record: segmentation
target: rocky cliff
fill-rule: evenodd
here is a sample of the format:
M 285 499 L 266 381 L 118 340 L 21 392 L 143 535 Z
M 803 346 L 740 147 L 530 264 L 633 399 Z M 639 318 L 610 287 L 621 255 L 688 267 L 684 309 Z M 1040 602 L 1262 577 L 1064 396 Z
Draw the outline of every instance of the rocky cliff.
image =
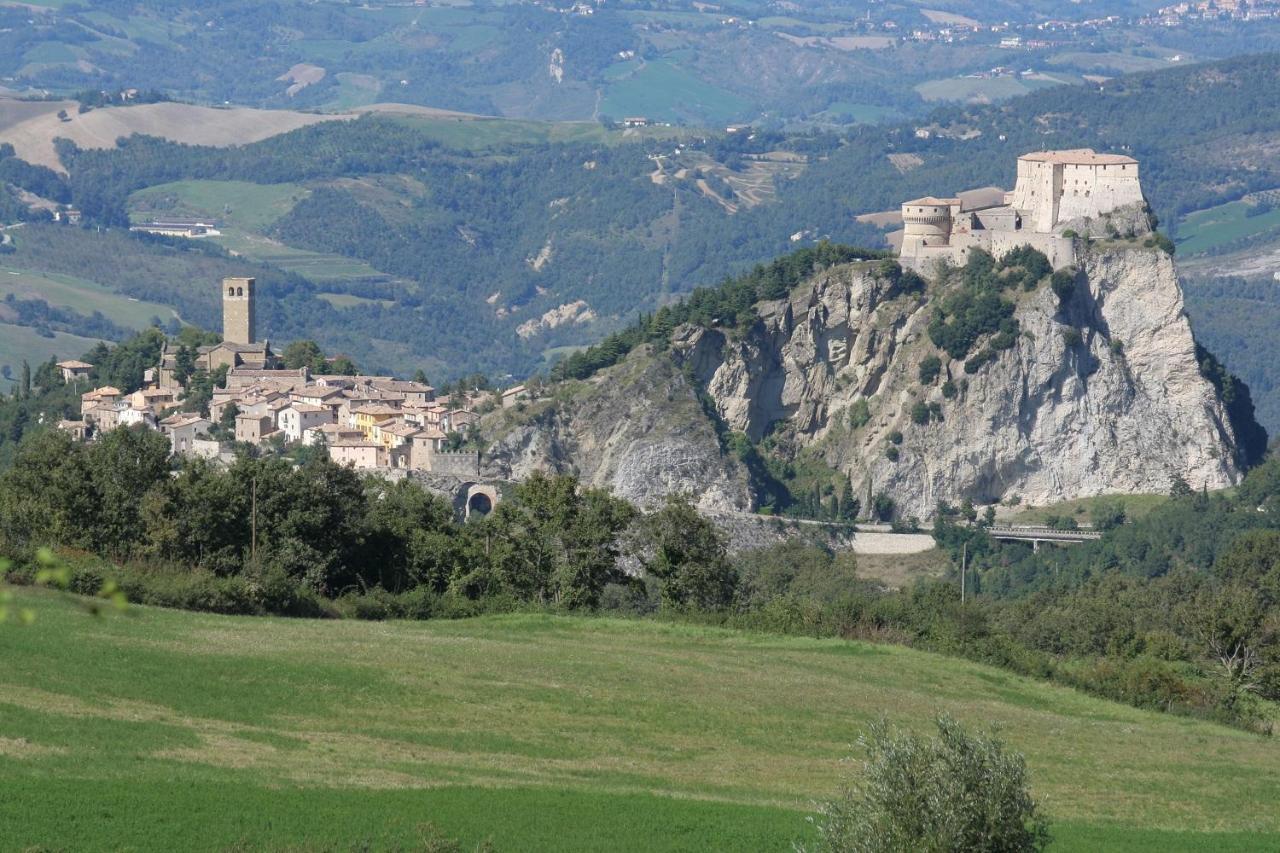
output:
M 482 475 L 497 479 L 520 479 L 535 470 L 576 474 L 587 485 L 611 489 L 615 494 L 645 507 L 658 503 L 669 494 L 690 494 L 705 512 L 747 511 L 754 504 L 743 465 L 722 453 L 714 421 L 704 411 L 696 389 L 668 355 L 641 348 L 623 362 L 585 381 L 557 385 L 552 396 L 487 417 L 482 426 L 485 435 L 495 438 L 482 458 Z
M 518 476 L 534 467 L 576 471 L 590 484 L 611 486 L 619 494 L 647 504 L 673 489 L 698 495 L 705 510 L 746 510 L 755 501 L 744 466 L 722 451 L 726 434 L 737 432 L 846 475 L 865 508 L 871 495 L 883 492 L 893 499 L 899 514 L 930 518 L 939 501 L 987 503 L 1015 498 L 1035 505 L 1106 493 L 1167 492 L 1178 477 L 1195 489 L 1227 487 L 1238 480 L 1241 467 L 1235 432 L 1215 386 L 1203 376 L 1171 257 L 1135 239 L 1082 246 L 1080 270 L 1056 292 L 1045 280 L 1029 291 L 1016 286 L 1002 296 L 1014 304 L 1017 334 L 980 365 L 950 357 L 932 342 L 927 328 L 952 280 L 931 281 L 922 292 L 904 293 L 879 262 L 848 263 L 819 273 L 778 301 L 758 303 L 756 321 L 733 329 L 680 326 L 668 352 L 644 351 L 580 384 L 574 393 L 490 434 L 501 435 L 490 458 L 491 475 Z M 931 356 L 941 362 L 936 377 L 919 368 Z

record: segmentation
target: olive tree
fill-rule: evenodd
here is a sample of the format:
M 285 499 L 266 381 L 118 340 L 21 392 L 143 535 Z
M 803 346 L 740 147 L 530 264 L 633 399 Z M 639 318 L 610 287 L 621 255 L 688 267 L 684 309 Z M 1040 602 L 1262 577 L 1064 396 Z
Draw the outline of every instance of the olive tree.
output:
M 840 853 L 938 853 L 945 851 L 989 851 L 993 853 L 1043 850 L 1050 839 L 1046 821 L 1030 793 L 1024 759 L 987 734 L 970 734 L 956 721 L 943 715 L 936 720 L 937 736 L 929 737 L 895 731 L 883 720 L 873 724 L 857 743 L 866 755 L 861 771 L 848 779 L 837 797 L 823 805 L 818 821 L 819 850 Z

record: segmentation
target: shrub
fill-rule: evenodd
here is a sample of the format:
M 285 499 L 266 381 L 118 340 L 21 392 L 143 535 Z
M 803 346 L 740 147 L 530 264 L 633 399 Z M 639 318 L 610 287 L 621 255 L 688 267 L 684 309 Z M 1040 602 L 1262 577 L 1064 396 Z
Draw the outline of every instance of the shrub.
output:
M 975 374 L 984 366 L 997 358 L 995 353 L 990 347 L 985 347 L 965 362 L 964 367 L 965 372 L 969 374 Z
M 937 736 L 930 738 L 910 733 L 896 733 L 881 719 L 857 740 L 866 757 L 862 771 L 850 777 L 837 797 L 823 805 L 819 822 L 820 849 L 832 851 L 999 851 L 1003 853 L 1044 850 L 1049 841 L 1048 825 L 1029 790 L 1025 760 L 988 734 L 969 735 L 957 721 L 945 716 L 936 719 Z
M 942 384 L 941 391 L 945 399 L 953 399 L 957 394 L 957 387 L 954 381 L 948 379 Z
M 1067 348 L 1072 348 L 1081 344 L 1082 340 L 1081 331 L 1073 326 L 1069 326 L 1064 329 L 1062 333 L 1062 338 L 1064 343 Z
M 901 431 L 897 430 L 893 430 L 888 434 L 887 439 L 892 445 L 900 445 L 903 440 L 903 435 Z
M 930 419 L 930 411 L 926 403 L 922 401 L 917 401 L 913 406 L 910 414 L 912 422 L 918 425 L 926 425 Z
M 1158 231 L 1155 232 L 1144 241 L 1143 245 L 1148 248 L 1156 248 L 1171 256 L 1175 254 L 1176 247 L 1172 240 L 1166 235 Z
M 848 416 L 850 428 L 855 430 L 860 428 L 868 423 L 871 417 L 868 403 L 866 399 L 860 398 L 851 405 Z
M 880 521 L 890 521 L 894 516 L 896 507 L 891 497 L 883 491 L 876 494 L 872 501 L 872 513 L 874 518 Z
M 900 452 L 897 447 L 890 445 L 885 448 L 885 455 L 888 460 L 896 463 L 900 457 Z
M 1104 531 L 1113 529 L 1125 523 L 1126 519 L 1126 511 L 1123 503 L 1118 500 L 1108 500 L 1096 503 L 1091 510 L 1091 522 L 1094 528 Z
M 1051 278 L 1051 288 L 1059 300 L 1060 306 L 1065 305 L 1075 291 L 1076 285 L 1076 273 L 1071 270 L 1064 269 L 1054 272 Z
M 919 365 L 919 378 L 922 384 L 929 385 L 934 383 L 941 371 L 942 364 L 940 358 L 935 355 L 930 355 L 921 361 Z

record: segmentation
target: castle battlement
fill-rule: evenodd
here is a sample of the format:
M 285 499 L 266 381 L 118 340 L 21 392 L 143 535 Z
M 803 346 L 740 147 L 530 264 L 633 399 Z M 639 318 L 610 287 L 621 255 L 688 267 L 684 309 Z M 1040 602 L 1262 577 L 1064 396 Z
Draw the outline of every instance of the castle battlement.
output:
M 960 198 L 923 197 L 902 203 L 903 232 L 899 254 L 903 265 L 921 270 L 939 259 L 962 265 L 969 250 L 976 247 L 998 256 L 1026 244 L 1044 253 L 1056 270 L 1075 263 L 1074 241 L 1064 235 L 1065 223 L 1102 216 L 1126 205 L 1144 204 L 1136 160 L 1125 155 L 1101 154 L 1089 149 L 1031 152 L 1018 157 L 1015 189 L 1004 196 L 1003 203 L 970 207 Z

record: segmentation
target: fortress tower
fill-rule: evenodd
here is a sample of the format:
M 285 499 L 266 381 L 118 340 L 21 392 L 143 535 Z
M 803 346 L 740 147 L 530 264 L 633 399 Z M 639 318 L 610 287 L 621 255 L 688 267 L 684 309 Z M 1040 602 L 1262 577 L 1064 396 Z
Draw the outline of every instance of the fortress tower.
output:
M 223 328 L 223 337 L 226 342 L 237 344 L 252 344 L 256 341 L 255 279 L 250 277 L 229 277 L 222 280 Z
M 999 203 L 992 199 L 973 204 L 964 198 L 936 198 L 931 196 L 904 202 L 901 208 L 903 228 L 899 253 L 902 264 L 922 271 L 935 261 L 963 264 L 970 249 L 978 248 L 998 257 L 1020 246 L 1030 246 L 1044 253 L 1056 270 L 1076 262 L 1074 240 L 1066 235 L 1068 229 L 1078 229 L 1080 220 L 1100 218 L 1120 208 L 1144 204 L 1136 160 L 1125 155 L 1101 154 L 1089 149 L 1030 152 L 1018 157 L 1016 185 Z

